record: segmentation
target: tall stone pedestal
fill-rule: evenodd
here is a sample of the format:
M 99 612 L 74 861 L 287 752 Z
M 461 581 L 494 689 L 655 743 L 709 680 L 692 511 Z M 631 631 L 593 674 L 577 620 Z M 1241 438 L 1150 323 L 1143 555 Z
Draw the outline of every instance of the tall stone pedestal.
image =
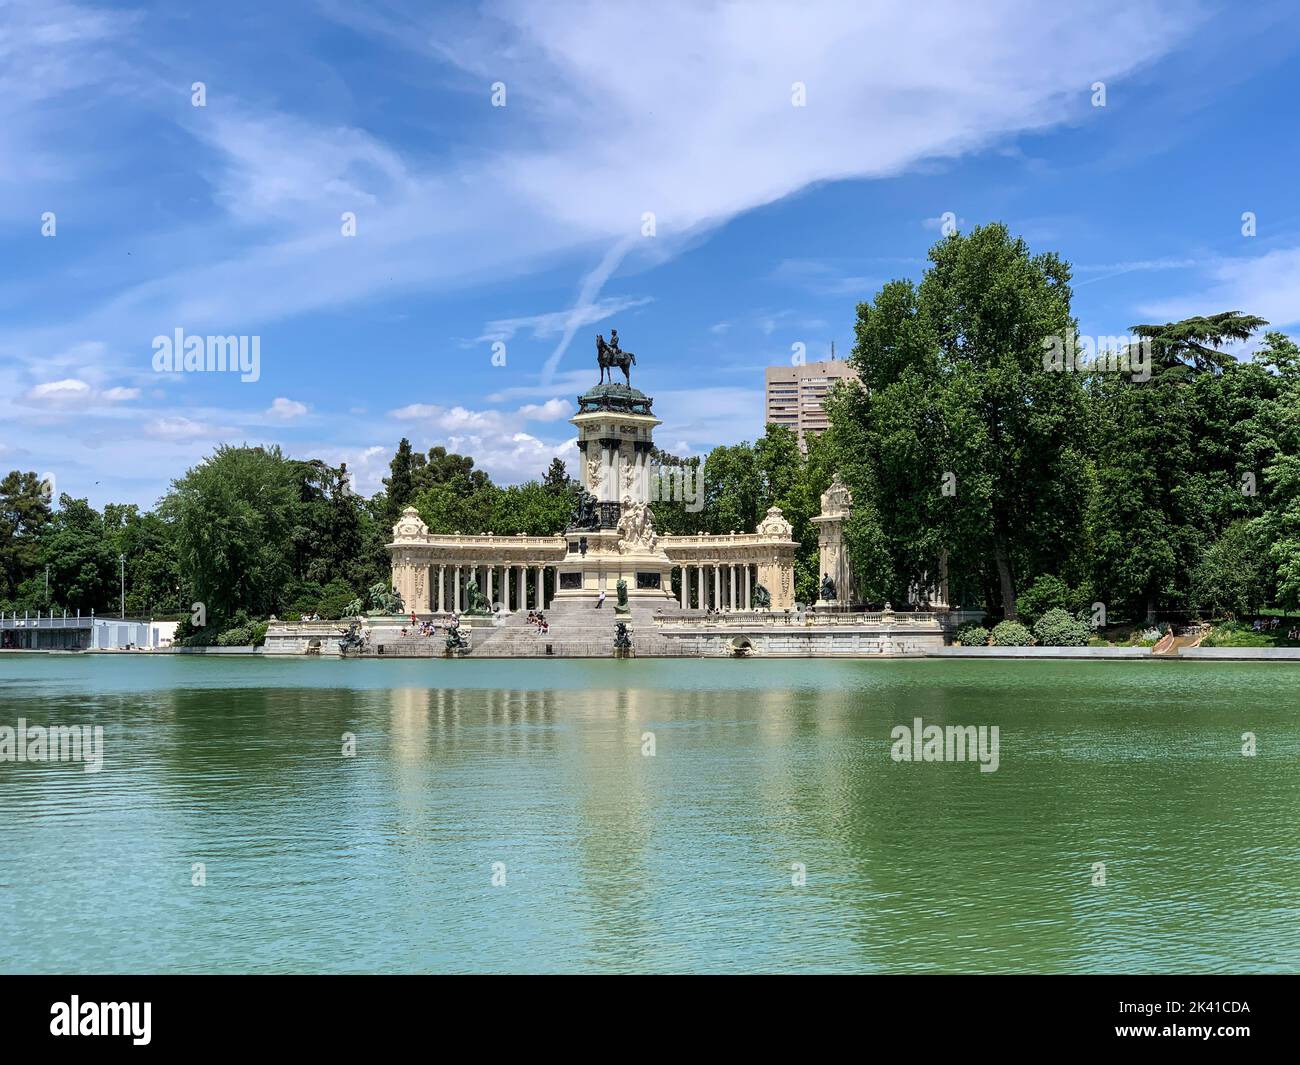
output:
M 578 432 L 577 445 L 581 454 L 581 485 L 593 497 L 599 528 L 567 531 L 568 551 L 560 567 L 555 601 L 592 600 L 603 590 L 611 605 L 617 601 L 617 583 L 625 580 L 629 601 L 672 602 L 671 578 L 672 564 L 660 546 L 650 507 L 650 461 L 654 428 L 662 423 L 652 413 L 652 399 L 628 385 L 600 384 L 578 398 L 579 412 L 570 420 Z

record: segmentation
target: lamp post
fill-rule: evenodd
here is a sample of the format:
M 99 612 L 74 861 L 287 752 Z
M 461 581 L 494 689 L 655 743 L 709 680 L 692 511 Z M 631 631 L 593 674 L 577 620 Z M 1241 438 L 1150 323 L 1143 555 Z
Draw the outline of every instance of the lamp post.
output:
M 119 554 L 120 580 L 120 618 L 124 620 L 124 572 L 125 554 Z

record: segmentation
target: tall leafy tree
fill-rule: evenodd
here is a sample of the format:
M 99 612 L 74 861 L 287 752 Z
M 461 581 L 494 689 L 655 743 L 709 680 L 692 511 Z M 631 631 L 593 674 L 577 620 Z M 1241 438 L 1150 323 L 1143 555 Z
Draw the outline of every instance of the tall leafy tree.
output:
M 569 475 L 562 459 L 555 457 L 548 468 L 542 482 L 543 486 L 547 492 L 553 495 L 567 495 L 572 492 L 575 482 Z
M 65 494 L 60 497 L 60 505 L 42 542 L 41 564 L 50 566 L 51 606 L 56 605 L 70 611 L 117 613 L 119 584 L 118 561 L 107 536 L 103 517 L 91 507 L 86 499 L 75 499 Z
M 1259 449 L 1266 462 L 1261 487 L 1265 500 L 1260 514 L 1253 522 L 1253 529 L 1271 564 L 1277 602 L 1289 610 L 1300 610 L 1300 346 L 1281 333 L 1272 332 L 1265 335 L 1265 346 L 1255 354 L 1255 361 L 1270 373 L 1277 386 L 1274 397 L 1260 406 L 1255 418 L 1254 432 L 1266 442 Z
M 387 521 L 391 525 L 396 523 L 402 511 L 409 503 L 414 493 L 414 465 L 411 445 L 409 440 L 403 436 L 390 463 L 390 476 L 384 479 L 387 498 Z
M 51 518 L 51 509 L 40 479 L 35 472 L 22 472 L 14 470 L 8 473 L 0 483 L 0 577 L 2 598 L 10 602 L 15 601 L 20 586 L 34 574 L 41 554 L 40 539 Z
M 174 525 L 184 595 L 205 605 L 210 625 L 217 620 L 233 618 L 239 609 L 260 617 L 284 609 L 293 574 L 292 536 L 299 519 L 301 480 L 297 465 L 284 457 L 279 448 L 223 446 L 176 481 L 160 505 L 161 514 Z
M 1258 480 L 1258 462 L 1266 461 L 1275 446 L 1248 421 L 1275 390 L 1275 382 L 1258 365 L 1243 365 L 1220 346 L 1247 338 L 1263 319 L 1233 311 L 1170 323 L 1134 326 L 1132 332 L 1150 347 L 1152 374 L 1146 381 L 1108 373 L 1096 373 L 1090 387 L 1093 411 L 1092 456 L 1097 478 L 1089 519 L 1093 585 L 1104 602 L 1153 623 L 1159 608 L 1187 611 L 1195 608 L 1193 586 L 1213 544 L 1233 522 L 1258 515 L 1261 504 L 1254 494 L 1242 490 L 1243 472 Z
M 918 287 L 899 281 L 885 287 L 875 301 L 859 305 L 853 362 L 866 387 L 856 406 L 843 412 L 861 422 L 877 471 L 881 516 L 904 584 L 934 571 L 940 551 L 948 552 L 950 569 L 982 569 L 993 577 L 991 592 L 1008 618 L 1016 616 L 1017 569 L 1042 570 L 1063 566 L 1083 525 L 1080 486 L 1086 476 L 1080 448 L 1085 397 L 1076 375 L 1044 370 L 1044 341 L 1071 333 L 1069 266 L 1054 253 L 1032 255 L 1024 242 L 997 223 L 945 238 L 930 249 L 930 266 Z

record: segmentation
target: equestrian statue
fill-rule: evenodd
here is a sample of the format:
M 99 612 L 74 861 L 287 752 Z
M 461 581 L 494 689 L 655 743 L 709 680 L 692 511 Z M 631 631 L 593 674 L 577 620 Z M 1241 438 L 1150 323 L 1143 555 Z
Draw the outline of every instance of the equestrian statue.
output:
M 613 368 L 618 367 L 624 373 L 626 383 L 630 388 L 630 366 L 636 363 L 635 354 L 621 350 L 617 330 L 612 328 L 609 343 L 605 340 L 603 334 L 598 334 L 596 340 L 598 366 L 601 372 L 600 383 L 605 383 L 605 375 L 609 374 L 609 383 L 613 384 Z

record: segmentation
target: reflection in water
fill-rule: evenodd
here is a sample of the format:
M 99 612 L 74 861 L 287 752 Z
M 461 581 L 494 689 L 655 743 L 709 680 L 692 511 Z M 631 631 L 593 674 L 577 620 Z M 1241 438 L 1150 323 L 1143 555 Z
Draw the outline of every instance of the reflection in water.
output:
M 13 718 L 105 726 L 105 770 L 85 775 L 78 766 L 0 764 L 0 885 L 13 916 L 0 924 L 0 954 L 22 971 L 826 971 L 1292 970 L 1300 960 L 1294 761 L 1300 752 L 1291 671 L 1236 665 L 902 662 L 328 663 L 26 658 L 0 661 Z M 973 763 L 893 763 L 889 730 L 918 716 L 931 723 L 1000 726 L 1001 768 L 983 775 Z M 1241 758 L 1239 734 L 1246 729 L 1269 737 L 1256 759 Z M 205 863 L 207 886 L 191 886 L 192 863 Z M 1095 861 L 1107 863 L 1106 887 L 1090 883 Z M 356 735 L 356 757 L 343 756 L 344 734 Z

